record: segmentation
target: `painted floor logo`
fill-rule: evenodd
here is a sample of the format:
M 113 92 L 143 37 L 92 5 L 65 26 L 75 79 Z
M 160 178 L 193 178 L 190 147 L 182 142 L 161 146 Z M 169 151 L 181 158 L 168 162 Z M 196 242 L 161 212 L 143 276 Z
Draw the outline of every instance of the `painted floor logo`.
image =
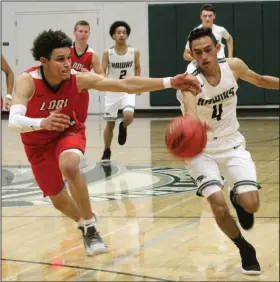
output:
M 134 166 L 115 163 L 107 164 L 97 163 L 91 166 L 86 165 L 81 169 L 88 185 L 89 194 L 92 201 L 104 201 L 158 196 L 177 193 L 196 191 L 197 189 L 186 169 L 179 168 L 161 167 Z M 51 204 L 48 198 L 43 198 L 42 193 L 37 184 L 32 173 L 30 166 L 23 166 L 19 167 L 13 166 L 2 166 L 2 207 L 29 206 Z

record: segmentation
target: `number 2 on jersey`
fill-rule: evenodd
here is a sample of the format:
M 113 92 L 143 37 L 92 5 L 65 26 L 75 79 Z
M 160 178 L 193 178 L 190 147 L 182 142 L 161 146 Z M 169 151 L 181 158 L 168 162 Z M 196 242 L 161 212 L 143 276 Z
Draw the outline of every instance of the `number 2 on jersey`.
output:
M 212 119 L 217 118 L 217 121 L 221 120 L 222 112 L 223 112 L 222 108 L 222 104 L 219 104 L 217 109 L 217 105 L 214 105 L 213 107 L 213 111 L 211 119 L 212 117 Z
M 119 79 L 124 79 L 127 73 L 127 70 L 121 70 Z

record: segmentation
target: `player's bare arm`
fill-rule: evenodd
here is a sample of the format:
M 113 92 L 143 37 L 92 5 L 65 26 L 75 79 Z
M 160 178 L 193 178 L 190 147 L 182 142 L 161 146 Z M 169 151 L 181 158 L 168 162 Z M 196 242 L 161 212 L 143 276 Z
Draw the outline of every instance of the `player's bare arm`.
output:
M 233 39 L 231 35 L 230 35 L 228 39 L 226 39 L 227 45 L 228 54 L 228 58 L 232 58 L 233 56 L 233 45 L 234 47 L 233 43 Z
M 5 107 L 7 110 L 9 109 L 11 105 L 12 95 L 14 83 L 14 74 L 8 63 L 3 55 L 1 55 L 1 70 L 5 73 L 6 77 L 6 81 L 7 91 L 5 102 Z
M 142 92 L 140 93 L 146 92 L 160 90 L 167 88 L 173 88 L 181 90 L 188 90 L 194 93 L 197 93 L 201 91 L 200 85 L 196 77 L 189 74 L 180 74 L 174 77 L 166 78 L 158 78 L 136 77 L 136 76 L 124 79 L 118 80 L 106 78 L 96 74 L 92 73 L 81 73 L 77 75 L 77 86 L 79 91 L 85 90 L 94 89 L 101 91 L 121 92 L 125 92 L 131 94 Z
M 45 118 L 30 118 L 26 116 L 27 108 L 29 100 L 35 92 L 34 83 L 32 77 L 26 73 L 22 73 L 17 79 L 15 85 L 15 94 L 12 100 L 12 105 L 10 109 L 9 120 L 8 124 L 9 128 L 16 132 L 24 133 L 42 129 L 51 130 L 62 131 L 69 127 L 70 123 L 70 120 L 68 116 L 60 113 L 60 109 L 56 110 L 49 117 Z
M 197 113 L 196 98 L 194 94 L 188 91 L 182 91 L 183 100 L 184 110 L 184 114 L 185 116 L 189 116 L 189 115 L 193 117 L 197 118 Z
M 191 55 L 191 51 L 189 49 L 185 49 L 183 55 L 184 60 L 189 61 L 190 61 L 194 60 L 192 56 Z
M 139 76 L 141 75 L 141 71 L 140 56 L 140 51 L 137 49 L 135 49 L 135 76 Z M 141 95 L 141 93 L 137 93 L 137 95 Z
M 108 69 L 109 57 L 109 53 L 107 49 L 106 51 L 104 51 L 102 59 L 102 67 L 106 76 Z
M 141 71 L 140 58 L 140 51 L 136 49 L 135 50 L 135 76 L 139 76 L 141 75 Z
M 236 80 L 241 79 L 254 85 L 258 87 L 269 89 L 279 89 L 279 78 L 271 76 L 263 75 L 261 75 L 251 70 L 241 59 L 237 58 L 233 58 L 231 59 L 227 59 L 228 63 L 230 66 L 233 72 L 236 79 Z
M 182 91 L 183 98 L 184 112 L 184 116 L 191 116 L 194 118 L 198 119 L 197 110 L 196 99 L 196 95 L 189 91 Z M 200 120 L 203 125 L 209 130 L 213 129 L 212 128 L 206 121 Z
M 92 61 L 91 66 L 92 68 L 95 72 L 96 73 L 100 75 L 105 76 L 105 72 L 101 64 L 97 53 L 94 53 L 92 57 Z

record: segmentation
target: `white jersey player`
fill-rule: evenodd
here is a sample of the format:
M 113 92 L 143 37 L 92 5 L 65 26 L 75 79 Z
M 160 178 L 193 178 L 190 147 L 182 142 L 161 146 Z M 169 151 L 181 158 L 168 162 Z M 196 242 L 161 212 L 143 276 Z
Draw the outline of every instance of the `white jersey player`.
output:
M 128 46 L 126 41 L 130 34 L 131 28 L 126 22 L 120 21 L 116 21 L 111 25 L 109 33 L 115 41 L 115 45 L 104 52 L 103 56 L 102 65 L 107 77 L 115 79 L 122 79 L 134 76 L 140 76 L 141 69 L 140 64 L 140 52 L 136 49 Z M 135 103 L 135 94 L 133 95 L 126 93 L 116 93 L 106 92 L 105 99 L 105 113 L 104 118 L 107 122 L 104 132 L 104 150 L 102 158 L 102 161 L 109 161 L 111 158 L 111 144 L 113 136 L 113 132 L 115 125 L 115 121 L 118 116 L 118 111 L 122 109 L 123 115 L 123 120 L 120 122 L 119 127 L 118 143 L 123 146 L 126 142 L 127 136 L 127 127 L 133 122 Z
M 218 53 L 218 58 L 225 58 L 225 46 L 222 42 L 222 39 L 225 39 L 227 43 L 228 55 L 229 58 L 233 57 L 233 39 L 231 35 L 229 33 L 224 27 L 217 25 L 213 24 L 216 17 L 216 12 L 212 4 L 206 4 L 201 7 L 200 12 L 200 16 L 202 23 L 194 29 L 203 27 L 206 28 L 212 28 L 212 31 L 218 42 L 221 46 L 221 47 Z M 189 41 L 187 41 L 185 48 L 184 54 L 183 56 L 186 61 L 191 61 L 187 68 L 187 73 L 192 73 L 196 68 L 196 63 L 192 56 L 190 54 L 190 50 Z
M 236 113 L 237 97 L 236 93 L 238 88 L 238 85 L 232 72 L 232 71 L 225 58 L 223 59 L 218 59 L 218 63 L 221 71 L 221 82 L 215 87 L 211 86 L 203 74 L 197 69 L 193 73 L 199 81 L 203 91 L 196 96 L 197 104 L 197 116 L 211 125 L 212 130 L 208 132 L 208 139 L 226 136 L 236 132 L 239 128 L 239 123 L 236 117 Z M 183 102 L 182 91 L 177 91 L 177 97 L 179 101 Z M 185 111 L 183 107 L 181 111 Z
M 183 114 L 192 116 L 205 121 L 212 127 L 212 132 L 208 136 L 206 147 L 201 154 L 187 161 L 190 174 L 198 187 L 197 195 L 207 198 L 219 227 L 235 244 L 239 249 L 242 260 L 242 273 L 247 274 L 261 274 L 261 269 L 256 257 L 256 252 L 253 246 L 245 240 L 231 215 L 222 191 L 223 186 L 222 173 L 231 187 L 230 199 L 237 213 L 240 224 L 244 229 L 251 229 L 254 223 L 254 213 L 259 209 L 259 198 L 258 191 L 260 187 L 257 182 L 256 169 L 250 154 L 246 149 L 245 139 L 239 131 L 239 124 L 236 117 L 236 109 L 237 99 L 236 92 L 238 87 L 236 82 L 239 78 L 259 87 L 270 89 L 279 89 L 279 78 L 268 76 L 260 75 L 250 70 L 246 64 L 238 58 L 218 59 L 217 54 L 220 48 L 215 37 L 210 29 L 201 28 L 192 31 L 189 37 L 191 54 L 197 62 L 198 68 L 194 73 L 200 82 L 202 91 L 196 96 L 189 92 L 185 92 L 177 96 L 181 102 Z

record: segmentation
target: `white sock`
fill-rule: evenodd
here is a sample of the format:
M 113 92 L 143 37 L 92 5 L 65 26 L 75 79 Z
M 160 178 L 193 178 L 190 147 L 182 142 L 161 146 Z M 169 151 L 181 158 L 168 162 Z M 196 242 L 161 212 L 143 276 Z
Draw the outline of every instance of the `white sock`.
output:
M 95 218 L 93 216 L 92 219 L 86 220 L 84 220 L 84 225 L 88 227 L 93 226 L 97 225 L 96 224 Z
M 84 220 L 82 218 L 77 222 L 77 226 L 80 227 L 84 227 L 85 223 L 84 225 Z

